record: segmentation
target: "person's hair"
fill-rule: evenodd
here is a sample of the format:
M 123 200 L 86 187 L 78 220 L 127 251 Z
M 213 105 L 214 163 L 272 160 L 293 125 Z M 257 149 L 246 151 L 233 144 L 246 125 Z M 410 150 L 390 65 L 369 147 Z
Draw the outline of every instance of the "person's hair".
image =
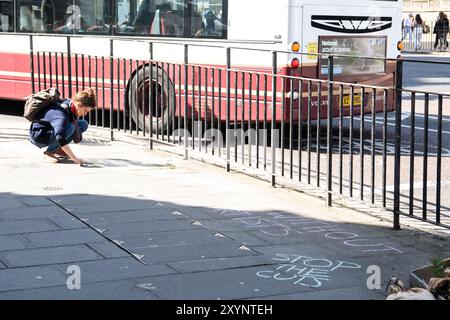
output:
M 440 20 L 444 20 L 445 19 L 445 15 L 443 11 L 439 12 L 439 18 Z
M 423 21 L 420 15 L 421 14 L 417 14 L 415 18 L 416 22 L 421 25 L 423 24 Z
M 96 95 L 95 91 L 91 88 L 87 88 L 87 89 L 81 91 L 76 94 L 74 98 L 73 97 L 74 102 L 79 102 L 83 105 L 90 108 L 95 108 L 96 106 Z

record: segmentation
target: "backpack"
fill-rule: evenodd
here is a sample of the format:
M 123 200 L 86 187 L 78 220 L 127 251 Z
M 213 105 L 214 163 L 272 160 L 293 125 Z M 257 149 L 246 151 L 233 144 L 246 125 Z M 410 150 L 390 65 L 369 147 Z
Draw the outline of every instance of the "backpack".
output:
M 44 125 L 48 125 L 50 124 L 40 122 L 41 119 L 37 119 L 36 117 L 39 112 L 50 106 L 52 104 L 56 102 L 62 102 L 59 91 L 55 88 L 50 88 L 31 95 L 27 99 L 25 105 L 24 113 L 24 117 L 31 122 L 36 122 L 40 123 Z M 78 143 L 82 141 L 82 134 L 77 123 L 77 121 L 73 121 L 75 128 L 74 136 L 73 137 L 74 143 Z M 61 104 L 59 105 L 69 113 L 70 111 L 70 106 L 65 104 Z
M 36 115 L 41 111 L 48 107 L 53 103 L 59 101 L 60 95 L 59 91 L 55 88 L 50 88 L 31 95 L 31 96 L 27 97 L 24 110 L 24 117 L 31 122 L 39 121 L 39 119 L 35 119 Z

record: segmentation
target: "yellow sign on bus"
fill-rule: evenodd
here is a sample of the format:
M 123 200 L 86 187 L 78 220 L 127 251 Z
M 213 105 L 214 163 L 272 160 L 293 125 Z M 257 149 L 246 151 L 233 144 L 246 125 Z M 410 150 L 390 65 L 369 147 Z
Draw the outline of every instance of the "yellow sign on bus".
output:
M 354 95 L 353 98 L 353 106 L 361 106 L 362 102 L 362 98 L 361 95 Z M 351 97 L 349 96 L 344 96 L 343 99 L 343 107 L 349 108 L 351 104 Z

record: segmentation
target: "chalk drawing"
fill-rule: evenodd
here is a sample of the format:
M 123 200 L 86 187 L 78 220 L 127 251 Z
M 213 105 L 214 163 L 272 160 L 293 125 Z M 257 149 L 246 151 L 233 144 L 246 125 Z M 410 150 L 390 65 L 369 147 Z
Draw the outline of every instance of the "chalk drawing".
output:
M 291 213 L 283 212 L 278 212 L 268 213 L 263 215 L 247 211 L 229 210 L 218 210 L 217 212 L 222 215 L 240 223 L 251 229 L 268 236 L 275 237 L 286 237 L 294 235 L 319 234 L 323 234 L 325 239 L 336 241 L 340 241 L 344 246 L 359 250 L 364 253 L 377 252 L 386 252 L 390 251 L 402 254 L 403 252 L 398 249 L 380 242 L 375 239 L 367 239 L 362 237 L 358 234 L 353 232 L 349 232 L 336 223 L 328 222 L 310 218 L 295 217 Z
M 295 285 L 299 285 L 311 288 L 318 288 L 323 286 L 324 282 L 328 282 L 332 280 L 332 275 L 336 273 L 339 269 L 361 269 L 361 265 L 354 263 L 340 260 L 334 261 L 322 258 L 314 258 L 302 255 L 282 254 L 276 254 L 276 258 L 272 259 L 276 261 L 284 262 L 276 266 L 274 270 L 262 270 L 255 273 L 258 277 L 280 281 L 287 281 Z

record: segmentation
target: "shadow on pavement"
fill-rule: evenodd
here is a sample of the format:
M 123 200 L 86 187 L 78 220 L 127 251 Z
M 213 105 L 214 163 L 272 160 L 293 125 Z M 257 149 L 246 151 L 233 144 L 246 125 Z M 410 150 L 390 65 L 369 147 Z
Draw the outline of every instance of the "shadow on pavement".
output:
M 40 196 L 0 193 L 0 299 L 179 299 L 183 300 L 254 299 L 385 299 L 384 288 L 393 274 L 407 283 L 409 271 L 428 263 L 432 258 L 450 254 L 448 242 L 412 230 L 394 231 L 368 218 L 366 224 L 339 221 L 338 217 L 302 215 L 284 211 L 242 211 L 216 207 L 212 202 L 210 207 L 191 206 L 178 202 L 159 201 L 143 196 L 106 196 L 91 194 L 76 194 Z M 67 282 L 71 274 L 66 272 L 69 266 L 76 266 L 81 271 L 80 290 L 68 290 Z M 368 290 L 368 266 L 380 266 L 378 289 Z

